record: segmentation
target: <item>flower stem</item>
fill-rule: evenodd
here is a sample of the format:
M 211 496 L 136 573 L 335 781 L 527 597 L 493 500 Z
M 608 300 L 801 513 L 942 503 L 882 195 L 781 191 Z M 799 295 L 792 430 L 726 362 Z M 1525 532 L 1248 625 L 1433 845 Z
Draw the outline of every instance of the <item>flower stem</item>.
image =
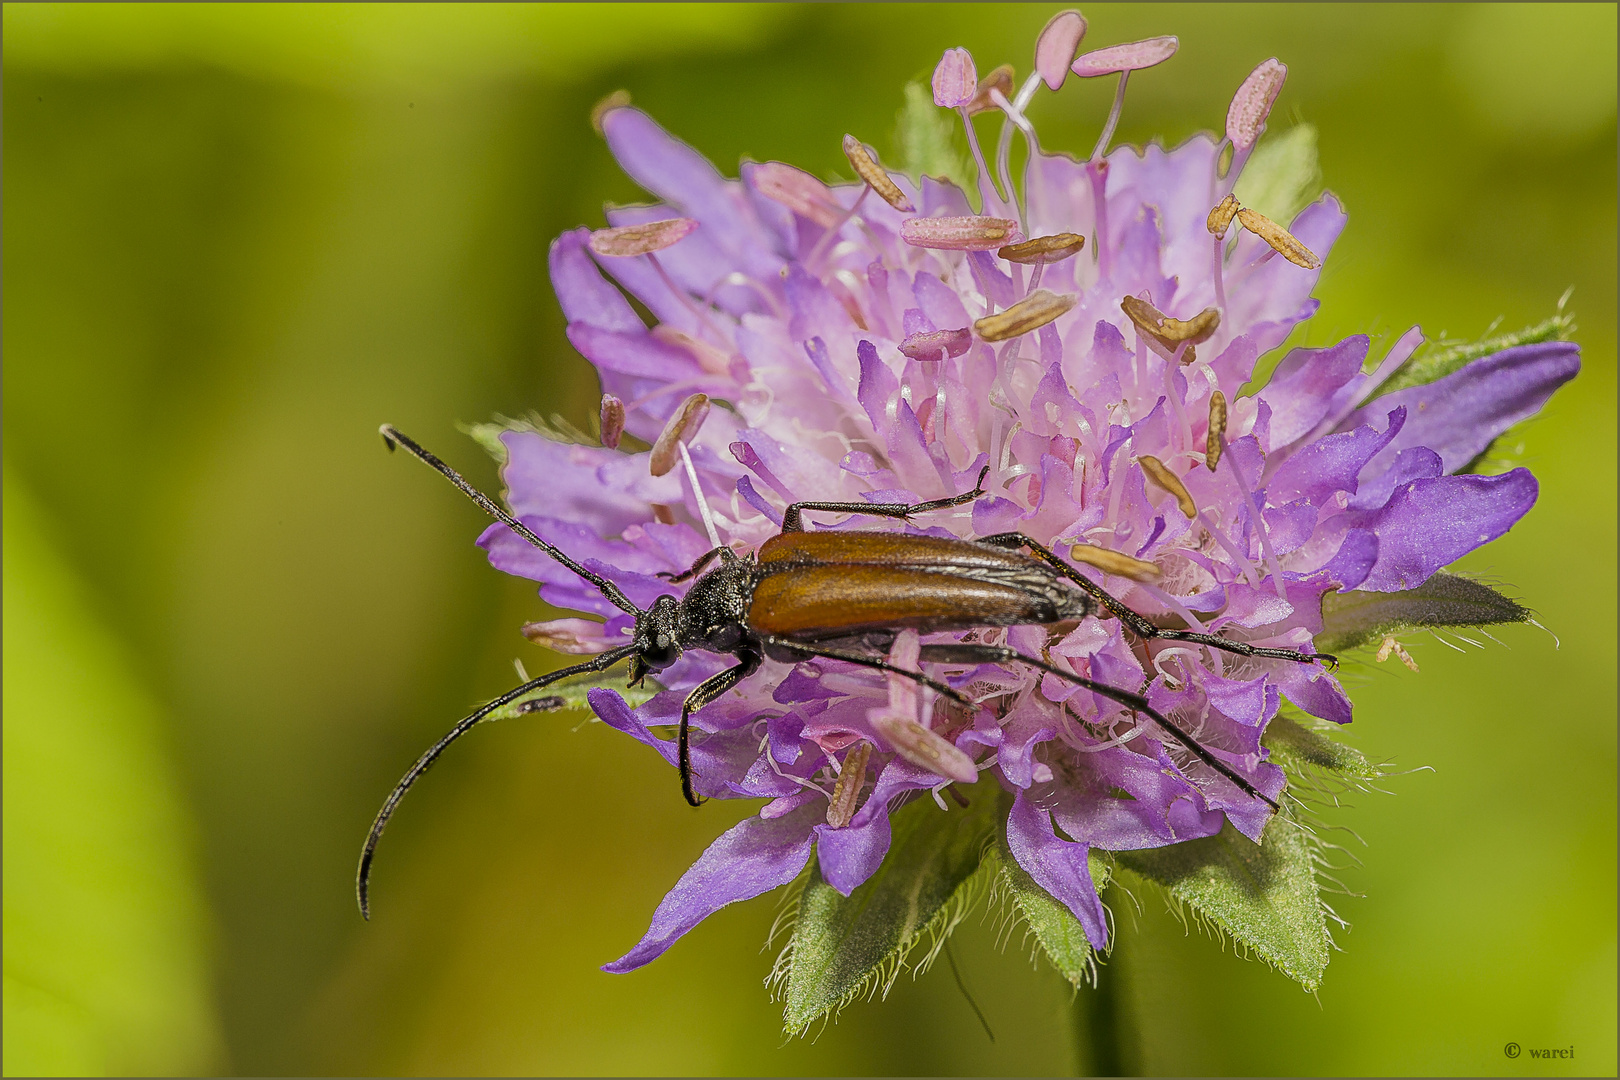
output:
M 1121 952 L 1117 944 L 1106 967 L 1099 967 L 1096 987 L 1079 987 L 1073 1004 L 1076 1053 L 1075 1072 L 1081 1076 L 1120 1076 L 1141 1075 L 1137 1034 L 1125 1000 Z

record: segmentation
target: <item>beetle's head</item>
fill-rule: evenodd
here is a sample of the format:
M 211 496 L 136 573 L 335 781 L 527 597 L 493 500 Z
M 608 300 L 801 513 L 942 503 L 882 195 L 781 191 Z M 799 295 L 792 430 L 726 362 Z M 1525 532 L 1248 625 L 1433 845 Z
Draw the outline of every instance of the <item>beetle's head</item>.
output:
M 637 618 L 634 641 L 637 651 L 632 662 L 631 681 L 636 683 L 649 672 L 659 672 L 672 665 L 679 659 L 683 651 L 679 631 L 680 613 L 679 602 L 674 596 L 666 594 L 658 597 L 651 606 Z

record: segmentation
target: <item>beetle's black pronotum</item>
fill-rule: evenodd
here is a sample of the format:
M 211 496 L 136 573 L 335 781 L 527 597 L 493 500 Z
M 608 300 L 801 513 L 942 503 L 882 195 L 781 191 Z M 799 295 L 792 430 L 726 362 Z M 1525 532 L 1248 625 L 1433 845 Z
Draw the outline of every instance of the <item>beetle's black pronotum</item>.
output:
M 602 671 L 628 659 L 631 684 L 674 663 L 687 648 L 733 655 L 738 663 L 699 684 L 685 700 L 677 733 L 683 796 L 694 806 L 701 802 L 693 789 L 689 750 L 689 717 L 755 672 L 766 658 L 789 663 L 812 658 L 831 659 L 903 676 L 963 705 L 973 705 L 964 694 L 926 673 L 889 664 L 886 651 L 896 632 L 910 627 L 925 633 L 1001 626 L 1054 624 L 1094 615 L 1119 619 L 1137 638 L 1187 641 L 1242 655 L 1302 662 L 1334 661 L 1329 655 L 1255 646 L 1209 634 L 1158 627 L 1099 587 L 1046 547 L 1019 532 L 962 540 L 866 530 L 804 532 L 801 518 L 806 510 L 902 518 L 971 502 L 983 494 L 984 469 L 974 490 L 954 497 L 916 504 L 800 502 L 786 508 L 782 531 L 747 557 L 717 546 L 670 582 L 696 579 L 683 598 L 663 594 L 646 610 L 635 607 L 619 588 L 549 544 L 414 441 L 387 424 L 380 429 L 389 448 L 402 446 L 446 477 L 485 511 L 597 589 L 614 605 L 637 618 L 632 642 L 578 664 L 531 679 L 473 712 L 428 750 L 395 787 L 379 812 L 364 845 L 357 876 L 360 910 L 366 914 L 369 871 L 377 843 L 399 800 L 450 744 L 490 714 L 528 693 L 570 676 Z M 1094 681 L 1003 645 L 951 643 L 922 645 L 919 662 L 953 664 L 1020 662 L 1099 694 L 1151 719 L 1204 763 L 1252 797 L 1280 807 L 1135 692 Z

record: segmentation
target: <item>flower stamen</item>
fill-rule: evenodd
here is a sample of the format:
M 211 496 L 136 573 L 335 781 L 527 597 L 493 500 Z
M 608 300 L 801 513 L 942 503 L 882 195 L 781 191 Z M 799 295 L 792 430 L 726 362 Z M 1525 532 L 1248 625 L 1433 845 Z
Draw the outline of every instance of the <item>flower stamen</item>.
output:
M 1083 249 L 1085 237 L 1078 234 L 1066 232 L 1048 236 L 1040 237 L 1001 247 L 997 252 L 998 257 L 1010 262 L 1028 265 L 1042 265 L 1058 262 L 1071 257 Z
M 909 358 L 918 361 L 937 361 L 962 355 L 972 346 L 971 331 L 965 327 L 959 329 L 935 331 L 918 331 L 907 336 L 899 345 L 900 351 Z
M 1289 261 L 1303 268 L 1313 270 L 1320 268 L 1323 262 L 1286 229 L 1254 210 L 1243 208 L 1237 211 L 1236 216 L 1241 224 L 1263 240 L 1277 252 Z
M 650 254 L 673 245 L 696 229 L 699 223 L 695 219 L 677 217 L 647 223 L 594 230 L 588 242 L 592 251 L 598 255 L 609 257 L 630 257 Z
M 694 438 L 710 411 L 710 398 L 704 393 L 695 393 L 686 398 L 674 412 L 657 438 L 649 456 L 649 472 L 656 477 L 668 474 L 674 467 L 680 456 L 677 447 Z
M 843 149 L 854 170 L 870 189 L 874 191 L 892 207 L 902 212 L 914 212 L 914 207 L 904 193 L 882 168 L 863 144 L 851 134 L 845 134 L 843 142 Z
M 847 754 L 826 811 L 826 823 L 833 828 L 845 828 L 856 812 L 858 798 L 866 777 L 872 744 L 862 739 Z
M 1007 341 L 1038 329 L 1050 323 L 1073 308 L 1078 298 L 1071 294 L 1056 294 L 1044 289 L 1040 289 L 1001 313 L 990 315 L 975 321 L 972 328 L 982 340 L 989 342 Z
M 1225 447 L 1225 432 L 1227 424 L 1228 412 L 1226 398 L 1220 390 L 1214 390 L 1210 396 L 1205 452 L 1205 464 L 1211 472 L 1215 472 Z
M 612 394 L 604 394 L 601 399 L 600 412 L 600 441 L 603 446 L 610 449 L 616 449 L 620 443 L 626 419 L 626 411 L 623 401 Z
M 1156 457 L 1151 455 L 1139 455 L 1137 459 L 1149 481 L 1174 496 L 1181 512 L 1190 519 L 1197 518 L 1198 509 L 1192 497 L 1179 477 Z
M 1384 663 L 1392 653 L 1397 656 L 1408 669 L 1415 673 L 1419 673 L 1419 667 L 1409 653 L 1397 640 L 1393 635 L 1385 635 L 1375 656 L 1375 662 Z
M 901 223 L 901 236 L 905 243 L 915 247 L 944 250 L 985 251 L 996 249 L 1006 245 L 1019 235 L 1018 222 L 1005 218 L 969 215 L 965 216 L 911 217 Z
M 1123 577 L 1140 582 L 1153 582 L 1162 578 L 1162 571 L 1157 565 L 1113 550 L 1090 544 L 1074 544 L 1070 550 L 1070 558 L 1074 561 L 1093 566 L 1109 575 Z

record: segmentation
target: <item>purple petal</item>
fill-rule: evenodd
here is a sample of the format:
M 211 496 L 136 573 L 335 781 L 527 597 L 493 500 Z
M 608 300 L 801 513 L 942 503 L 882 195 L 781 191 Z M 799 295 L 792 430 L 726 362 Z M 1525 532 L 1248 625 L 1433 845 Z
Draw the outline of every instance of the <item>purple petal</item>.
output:
M 646 327 L 620 292 L 605 279 L 587 252 L 590 230 L 581 228 L 561 235 L 552 243 L 548 261 L 550 278 L 566 319 L 613 331 L 646 333 Z
M 1556 389 L 1575 376 L 1580 369 L 1579 347 L 1573 342 L 1550 342 L 1513 348 L 1476 360 L 1450 375 L 1425 385 L 1411 387 L 1377 398 L 1373 404 L 1354 413 L 1340 426 L 1351 426 L 1368 422 L 1368 413 L 1381 413 L 1396 407 L 1406 407 L 1409 421 L 1398 435 L 1373 463 L 1372 470 L 1386 469 L 1400 450 L 1423 445 L 1440 454 L 1446 473 L 1455 473 L 1483 451 L 1500 432 L 1538 412 Z
M 626 455 L 612 450 L 554 441 L 532 432 L 508 431 L 500 436 L 509 458 L 501 472 L 509 506 L 516 515 L 543 514 L 586 525 L 601 536 L 619 536 L 629 525 L 647 520 L 652 516 L 647 502 L 601 480 L 598 470 L 632 460 Z
M 722 835 L 703 854 L 659 904 L 646 935 L 629 953 L 601 969 L 610 973 L 626 973 L 653 961 L 707 916 L 729 904 L 755 897 L 792 881 L 808 862 L 812 847 L 812 828 L 820 808 L 812 803 L 776 820 L 749 817 Z
M 1277 672 L 1278 684 L 1282 692 L 1292 703 L 1311 715 L 1339 724 L 1351 723 L 1352 718 L 1352 704 L 1335 677 L 1324 670 L 1303 664 L 1288 663 Z
M 1307 434 L 1326 416 L 1335 392 L 1360 373 L 1370 343 L 1366 335 L 1355 335 L 1327 349 L 1293 349 L 1283 360 L 1258 396 L 1272 410 L 1271 447 L 1282 447 Z
M 1068 908 L 1080 922 L 1092 947 L 1102 950 L 1107 944 L 1106 916 L 1089 871 L 1087 844 L 1062 840 L 1055 835 L 1047 812 L 1038 808 L 1025 792 L 1019 790 L 1007 822 L 1008 846 L 1017 863 L 1044 889 Z
M 1399 490 L 1384 509 L 1357 514 L 1360 526 L 1374 529 L 1379 538 L 1379 559 L 1361 588 L 1371 591 L 1397 591 L 1415 588 L 1439 569 L 1508 531 L 1535 503 L 1539 486 L 1529 470 L 1520 468 L 1499 476 L 1446 476 L 1416 480 Z
M 1307 444 L 1284 461 L 1267 483 L 1268 497 L 1274 502 L 1288 502 L 1303 498 L 1320 507 L 1336 492 L 1357 493 L 1359 476 L 1370 461 L 1393 440 L 1400 431 L 1407 415 L 1405 409 L 1396 409 L 1388 414 L 1383 432 L 1378 432 L 1368 424 L 1327 436 Z
M 713 234 L 718 244 L 756 274 L 774 273 L 781 262 L 771 254 L 763 231 L 745 216 L 746 200 L 737 183 L 726 181 L 699 152 L 671 136 L 643 112 L 630 106 L 613 109 L 602 118 L 603 133 L 613 154 L 626 173 L 641 186 L 701 222 L 704 230 Z
M 852 822 L 847 828 L 835 829 L 825 824 L 817 824 L 814 829 L 817 839 L 817 853 L 823 878 L 846 898 L 877 871 L 889 849 L 892 836 L 888 813 L 880 812 L 871 815 L 870 820 L 859 824 Z
M 1427 447 L 1417 446 L 1400 451 L 1382 473 L 1369 468 L 1364 470 L 1365 475 L 1358 483 L 1357 492 L 1347 505 L 1351 510 L 1368 510 L 1383 508 L 1396 490 L 1415 480 L 1443 476 L 1444 464 L 1439 455 Z

